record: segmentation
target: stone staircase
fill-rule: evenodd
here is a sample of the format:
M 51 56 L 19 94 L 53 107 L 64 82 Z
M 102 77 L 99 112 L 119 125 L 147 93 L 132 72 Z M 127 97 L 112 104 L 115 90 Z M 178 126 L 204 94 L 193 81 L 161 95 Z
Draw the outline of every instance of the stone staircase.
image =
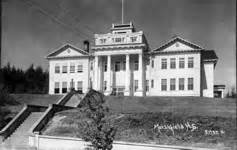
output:
M 75 94 L 66 102 L 65 106 L 73 107 L 77 107 L 82 99 L 84 95 L 82 94 Z
M 8 145 L 9 146 L 14 145 L 14 147 L 18 147 L 19 148 L 21 147 L 26 148 L 28 146 L 29 140 L 28 142 L 29 136 L 29 132 L 28 132 L 34 123 L 42 116 L 43 112 L 31 112 L 31 113 L 21 125 L 16 129 L 14 133 L 4 141 L 4 145 Z
M 68 109 L 72 109 L 73 107 L 77 107 L 85 95 L 81 94 L 80 94 L 74 91 L 72 91 L 66 95 L 55 104 L 49 105 L 49 107 L 33 105 L 26 105 L 18 114 L 4 129 L 0 131 L 0 150 L 36 150 L 36 147 L 30 147 L 29 144 L 29 135 L 33 133 L 33 130 L 31 130 L 34 124 L 38 121 L 37 127 L 36 129 L 38 130 L 47 124 L 48 120 L 52 117 L 54 113 L 60 111 Z

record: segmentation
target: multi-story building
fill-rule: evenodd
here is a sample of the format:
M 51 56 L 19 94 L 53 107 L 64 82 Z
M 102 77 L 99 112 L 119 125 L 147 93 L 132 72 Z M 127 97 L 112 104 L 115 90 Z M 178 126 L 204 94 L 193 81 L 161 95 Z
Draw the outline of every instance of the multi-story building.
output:
M 206 50 L 203 48 L 179 37 L 175 37 L 160 47 L 154 50 L 150 50 L 148 43 L 144 34 L 142 31 L 136 31 L 132 23 L 128 24 L 113 24 L 110 33 L 104 34 L 95 34 L 95 44 L 89 52 L 88 43 L 86 43 L 86 50 L 82 50 L 70 45 L 63 46 L 63 47 L 48 55 L 50 80 L 49 81 L 49 94 L 64 93 L 71 87 L 86 93 L 88 88 L 92 88 L 101 91 L 106 95 L 121 94 L 127 96 L 198 96 L 213 97 L 214 70 L 217 60 L 217 56 L 213 50 Z

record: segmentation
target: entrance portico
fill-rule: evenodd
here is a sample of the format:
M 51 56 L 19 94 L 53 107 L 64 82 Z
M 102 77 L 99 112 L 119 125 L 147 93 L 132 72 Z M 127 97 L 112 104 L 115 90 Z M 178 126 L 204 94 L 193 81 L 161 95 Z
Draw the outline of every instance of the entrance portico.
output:
M 144 72 L 143 56 L 148 47 L 145 36 L 142 31 L 136 32 L 134 27 L 132 23 L 128 24 L 113 24 L 111 30 L 113 32 L 106 34 L 95 34 L 95 46 L 91 48 L 94 52 L 95 59 L 94 63 L 95 67 L 94 74 L 94 89 L 104 92 L 105 95 L 114 95 L 121 94 L 127 96 L 143 96 L 145 92 L 143 87 L 144 85 Z
M 94 88 L 99 91 L 103 91 L 105 95 L 118 95 L 133 96 L 131 95 L 139 96 L 143 96 L 143 68 L 143 55 L 142 53 L 128 54 L 114 54 L 107 52 L 109 54 L 105 55 L 96 55 L 96 52 L 95 55 L 95 73 Z

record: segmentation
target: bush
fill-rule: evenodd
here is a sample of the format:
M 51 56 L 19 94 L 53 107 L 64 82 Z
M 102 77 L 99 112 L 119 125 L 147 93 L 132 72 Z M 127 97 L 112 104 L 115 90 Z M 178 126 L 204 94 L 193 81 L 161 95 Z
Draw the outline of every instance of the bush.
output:
M 13 97 L 9 95 L 8 91 L 5 89 L 1 89 L 0 92 L 0 106 L 3 106 L 8 104 L 9 105 L 14 105 L 19 104 Z
M 103 95 L 100 93 L 96 91 L 92 90 L 90 90 L 82 101 L 81 104 L 82 108 L 81 108 L 85 114 L 87 118 L 83 123 L 79 123 L 78 125 L 82 129 L 78 131 L 80 137 L 87 141 L 91 143 L 91 145 L 89 145 L 88 149 L 93 149 L 100 150 L 98 149 L 107 150 L 111 150 L 112 148 L 112 144 L 115 136 L 116 130 L 111 123 L 107 118 L 106 115 L 109 111 L 109 109 L 103 105 L 105 101 Z

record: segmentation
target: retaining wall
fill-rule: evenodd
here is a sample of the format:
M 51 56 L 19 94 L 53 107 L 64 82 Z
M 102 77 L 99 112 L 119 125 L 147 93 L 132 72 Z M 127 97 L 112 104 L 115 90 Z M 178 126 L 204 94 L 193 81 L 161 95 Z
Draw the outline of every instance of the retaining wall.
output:
M 85 149 L 89 143 L 84 141 L 83 140 L 79 138 L 59 137 L 42 135 L 34 134 L 36 135 L 31 135 L 29 138 L 29 145 L 37 148 L 37 150 L 85 150 Z M 145 144 L 137 143 L 121 142 L 115 141 L 113 145 L 113 150 L 185 150 L 209 150 L 211 149 L 201 148 L 186 147 L 172 146 L 165 145 Z

